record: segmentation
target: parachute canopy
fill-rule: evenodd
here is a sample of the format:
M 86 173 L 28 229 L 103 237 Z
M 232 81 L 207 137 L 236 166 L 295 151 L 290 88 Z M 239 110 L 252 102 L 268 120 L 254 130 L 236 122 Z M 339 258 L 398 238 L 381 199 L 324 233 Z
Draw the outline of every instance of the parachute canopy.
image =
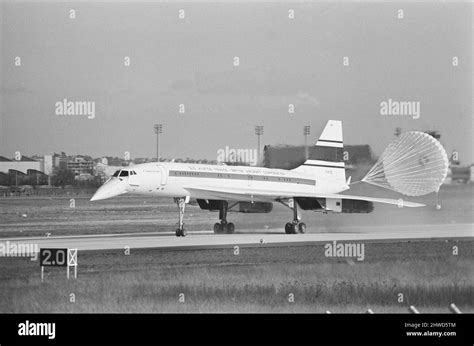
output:
M 409 196 L 421 196 L 433 192 L 438 192 L 441 185 L 447 175 L 449 162 L 445 151 L 440 142 L 428 134 L 416 131 L 413 131 L 404 133 L 387 147 L 379 159 L 362 180 L 367 183 L 379 186 L 393 190 Z

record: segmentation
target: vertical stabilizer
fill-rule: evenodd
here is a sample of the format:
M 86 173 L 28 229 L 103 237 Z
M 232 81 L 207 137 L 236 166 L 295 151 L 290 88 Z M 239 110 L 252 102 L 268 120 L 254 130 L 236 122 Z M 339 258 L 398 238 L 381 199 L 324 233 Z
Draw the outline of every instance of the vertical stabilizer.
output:
M 343 158 L 343 141 L 342 122 L 337 120 L 329 120 L 326 125 L 321 135 L 315 144 L 316 148 L 314 156 L 307 160 L 300 166 L 292 170 L 310 175 L 314 178 L 323 180 L 329 182 L 334 182 L 335 185 L 340 186 L 346 186 L 347 184 L 345 174 L 345 164 Z
M 329 120 L 326 125 L 321 135 L 316 144 L 316 146 L 334 147 L 339 148 L 343 148 L 343 142 L 342 123 L 341 121 L 333 120 Z

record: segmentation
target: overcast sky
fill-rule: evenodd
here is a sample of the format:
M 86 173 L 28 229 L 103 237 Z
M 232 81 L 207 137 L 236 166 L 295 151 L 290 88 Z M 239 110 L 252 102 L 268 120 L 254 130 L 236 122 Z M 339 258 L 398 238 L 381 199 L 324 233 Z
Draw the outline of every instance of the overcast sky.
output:
M 153 123 L 163 123 L 164 130 L 160 138 L 161 156 L 215 159 L 219 148 L 256 148 L 254 125 L 264 125 L 263 144 L 303 144 L 303 125 L 311 125 L 311 140 L 317 139 L 328 118 L 343 120 L 345 144 L 370 144 L 378 155 L 393 137 L 394 129 L 399 126 L 404 130 L 438 130 L 447 151 L 459 150 L 461 162 L 473 163 L 472 140 L 472 4 L 468 3 L 349 3 L 130 3 L 65 4 L 61 3 L 0 3 L 1 77 L 0 155 L 10 157 L 19 149 L 24 155 L 43 154 L 64 151 L 69 154 L 80 154 L 122 156 L 126 150 L 134 157 L 154 157 L 156 148 Z M 95 119 L 77 115 L 56 115 L 55 103 L 63 100 L 95 102 Z M 380 114 L 380 103 L 387 100 L 421 102 L 420 117 Z M 295 9 L 295 19 L 288 19 L 288 9 Z M 178 104 L 185 104 L 185 114 L 178 114 Z M 288 114 L 288 104 L 295 104 L 295 114 Z M 185 9 L 185 19 L 178 19 L 179 9 Z M 398 9 L 403 9 L 404 19 L 397 19 Z M 240 57 L 240 66 L 234 67 L 234 57 Z M 15 57 L 21 57 L 21 66 L 15 66 Z M 130 66 L 124 66 L 124 57 L 130 57 Z M 453 57 L 458 57 L 459 66 L 452 66 Z M 349 66 L 343 66 L 344 56 L 349 57 Z M 75 19 L 69 19 L 71 9 L 75 10 Z

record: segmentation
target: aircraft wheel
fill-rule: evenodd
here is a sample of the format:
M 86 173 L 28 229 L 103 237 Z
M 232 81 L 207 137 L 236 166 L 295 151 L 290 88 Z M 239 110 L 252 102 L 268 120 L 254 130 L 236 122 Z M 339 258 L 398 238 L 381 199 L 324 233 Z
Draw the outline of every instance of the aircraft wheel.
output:
M 298 226 L 298 231 L 301 233 L 305 233 L 306 231 L 306 224 L 302 222 L 303 223 L 299 223 Z
M 182 235 L 182 231 L 179 229 L 177 229 L 176 232 L 176 236 L 179 237 Z
M 222 222 L 221 220 L 220 227 L 220 233 L 227 233 L 228 231 L 228 223 L 226 222 Z
M 288 222 L 285 226 L 285 233 L 287 234 L 291 234 L 292 232 L 293 224 L 290 222 Z
M 181 232 L 181 236 L 184 237 L 187 235 L 187 231 L 184 229 L 182 229 Z
M 233 234 L 235 229 L 235 225 L 232 223 L 228 223 L 227 226 L 227 233 L 232 234 Z
M 291 234 L 296 234 L 298 231 L 298 224 L 294 223 L 292 223 L 291 232 Z
M 220 223 L 215 223 L 214 226 L 214 233 L 217 234 L 221 233 L 221 230 L 222 228 Z

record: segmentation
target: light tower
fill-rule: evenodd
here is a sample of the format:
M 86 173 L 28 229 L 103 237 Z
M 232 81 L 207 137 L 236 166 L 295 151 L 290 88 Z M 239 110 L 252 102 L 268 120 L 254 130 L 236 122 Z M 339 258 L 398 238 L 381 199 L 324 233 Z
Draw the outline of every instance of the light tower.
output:
M 305 143 L 305 158 L 307 161 L 308 157 L 308 153 L 307 138 L 309 134 L 310 136 L 310 126 L 305 124 L 303 133 L 304 131 Z
M 264 127 L 261 125 L 256 125 L 255 128 L 255 134 L 257 135 L 258 139 L 258 149 L 257 162 L 260 162 L 260 136 L 263 135 L 264 131 Z
M 163 130 L 163 125 L 161 124 L 156 124 L 154 125 L 154 129 L 156 136 L 156 154 L 157 162 L 159 162 L 159 134 L 161 134 Z

